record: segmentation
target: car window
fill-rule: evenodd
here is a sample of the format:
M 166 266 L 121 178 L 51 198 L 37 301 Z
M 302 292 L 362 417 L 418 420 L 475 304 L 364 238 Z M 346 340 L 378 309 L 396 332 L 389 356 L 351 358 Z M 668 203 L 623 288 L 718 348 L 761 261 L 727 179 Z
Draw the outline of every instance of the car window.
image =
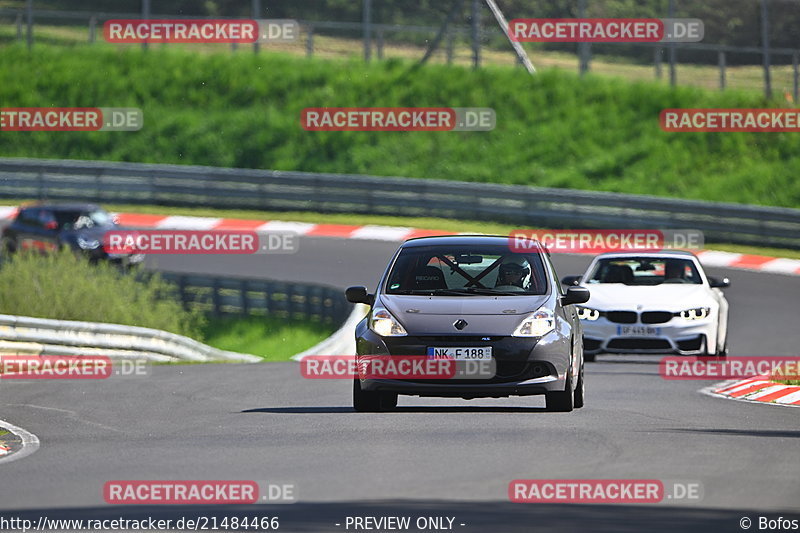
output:
M 20 223 L 31 226 L 39 226 L 40 224 L 39 218 L 40 208 L 23 208 L 18 215 L 17 219 Z
M 598 260 L 589 278 L 588 283 L 619 283 L 627 285 L 640 285 L 644 286 L 676 283 L 681 284 L 703 284 L 702 278 L 693 260 L 680 258 L 639 257 L 628 257 L 624 258 L 613 258 Z
M 98 226 L 105 226 L 113 223 L 111 216 L 104 210 L 60 210 L 55 213 L 59 228 L 67 230 L 74 229 L 83 229 Z
M 524 254 L 511 252 L 507 246 L 497 245 L 459 245 L 450 247 L 437 246 L 409 247 L 401 251 L 390 272 L 385 291 L 389 294 L 442 293 L 447 296 L 454 291 L 463 293 L 472 292 L 480 294 L 495 292 L 514 294 L 546 294 L 548 285 L 543 262 L 539 253 Z

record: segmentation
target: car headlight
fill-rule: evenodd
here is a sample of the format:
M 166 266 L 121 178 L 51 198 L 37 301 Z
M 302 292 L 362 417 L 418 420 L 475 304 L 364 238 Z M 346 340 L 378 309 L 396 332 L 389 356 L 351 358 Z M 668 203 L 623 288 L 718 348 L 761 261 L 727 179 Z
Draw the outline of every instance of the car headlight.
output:
M 599 310 L 583 307 L 577 306 L 577 312 L 579 319 L 589 321 L 595 321 L 599 318 L 601 314 Z
M 376 307 L 371 313 L 369 321 L 369 328 L 377 334 L 383 337 L 396 336 L 403 336 L 407 335 L 407 331 L 392 315 L 386 308 Z
M 555 322 L 553 314 L 548 310 L 540 309 L 525 318 L 517 328 L 512 335 L 516 337 L 541 337 L 553 330 Z
M 98 248 L 100 245 L 100 241 L 96 239 L 86 239 L 80 236 L 77 239 L 77 244 L 81 249 L 90 250 Z
M 703 319 L 709 316 L 710 312 L 710 307 L 701 307 L 699 308 L 694 308 L 681 311 L 677 313 L 681 318 L 689 320 L 698 320 Z

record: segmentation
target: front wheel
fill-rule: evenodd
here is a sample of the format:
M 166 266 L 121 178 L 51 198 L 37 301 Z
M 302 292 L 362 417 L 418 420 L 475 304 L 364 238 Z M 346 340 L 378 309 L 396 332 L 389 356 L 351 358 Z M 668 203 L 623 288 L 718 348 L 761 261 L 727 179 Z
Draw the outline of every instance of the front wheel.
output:
M 388 411 L 394 409 L 397 404 L 398 395 L 394 393 L 374 391 L 366 391 L 362 390 L 360 380 L 354 377 L 353 388 L 353 407 L 358 412 L 375 412 Z
M 582 365 L 580 370 L 576 389 L 574 393 L 574 408 L 580 408 L 584 406 L 585 391 L 584 378 L 584 369 Z
M 564 391 L 554 391 L 545 393 L 546 401 L 546 410 L 553 412 L 571 412 L 575 406 L 574 401 L 575 396 L 572 389 L 572 381 L 571 370 L 567 377 Z

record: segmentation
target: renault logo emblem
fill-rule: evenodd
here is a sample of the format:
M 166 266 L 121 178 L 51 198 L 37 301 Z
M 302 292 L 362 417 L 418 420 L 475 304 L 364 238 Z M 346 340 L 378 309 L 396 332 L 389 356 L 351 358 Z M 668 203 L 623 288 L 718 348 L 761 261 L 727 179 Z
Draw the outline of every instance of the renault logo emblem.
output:
M 453 324 L 454 327 L 459 330 L 463 330 L 468 324 L 465 320 L 461 319 L 456 320 Z

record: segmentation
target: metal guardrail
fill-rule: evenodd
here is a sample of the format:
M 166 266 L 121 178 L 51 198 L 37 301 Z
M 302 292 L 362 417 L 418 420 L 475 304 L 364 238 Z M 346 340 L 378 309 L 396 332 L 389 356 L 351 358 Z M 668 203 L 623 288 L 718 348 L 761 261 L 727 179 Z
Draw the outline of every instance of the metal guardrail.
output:
M 114 324 L 56 320 L 8 315 L 0 315 L 0 354 L 62 355 L 69 356 L 103 355 L 120 358 L 143 359 L 160 362 L 179 361 L 226 361 L 259 362 L 260 357 L 217 349 L 186 337 L 155 329 Z M 352 337 L 353 306 L 346 301 L 341 290 L 325 286 L 250 279 L 170 273 L 160 273 L 161 277 L 175 284 L 185 307 L 219 316 L 229 315 L 274 316 L 287 319 L 305 320 L 336 326 L 340 328 L 333 336 L 303 353 L 341 353 L 349 348 Z
M 800 249 L 800 210 L 796 209 L 663 198 L 651 196 L 426 179 L 187 166 L 90 161 L 0 158 L 0 199 L 41 199 L 136 204 L 267 210 L 297 210 L 385 215 L 426 216 L 472 220 L 491 220 L 525 227 L 630 229 L 635 228 L 696 229 L 704 232 L 706 241 Z
M 77 356 L 94 355 L 103 355 L 116 358 L 143 359 L 162 362 L 175 361 L 195 361 L 199 362 L 221 360 L 245 362 L 254 362 L 262 360 L 256 356 L 220 350 L 186 337 L 155 329 L 114 324 L 56 320 L 8 315 L 0 315 L 0 353 L 13 354 Z
M 219 316 L 230 315 L 270 316 L 286 319 L 303 320 L 338 326 L 346 320 L 353 306 L 344 299 L 343 290 L 322 285 L 282 282 L 266 280 L 171 273 L 161 273 L 160 277 L 177 285 L 181 300 L 186 308 Z

